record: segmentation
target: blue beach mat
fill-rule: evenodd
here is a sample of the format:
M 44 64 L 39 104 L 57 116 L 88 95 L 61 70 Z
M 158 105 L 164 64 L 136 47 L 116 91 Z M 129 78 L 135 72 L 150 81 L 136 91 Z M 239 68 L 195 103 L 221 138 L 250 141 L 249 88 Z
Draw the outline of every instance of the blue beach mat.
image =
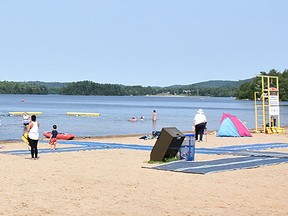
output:
M 231 154 L 229 155 L 242 156 L 246 156 L 263 157 L 269 157 L 284 158 L 288 158 L 288 154 L 287 153 L 275 152 L 256 151 L 237 151 L 239 152 L 234 152 L 224 153 L 227 155 Z
M 223 149 L 223 150 L 227 149 L 236 151 L 243 150 L 260 150 L 264 149 L 279 148 L 286 148 L 288 147 L 288 143 L 267 143 L 265 144 L 256 144 L 234 145 L 228 146 L 218 147 L 218 149 Z
M 48 141 L 45 140 L 40 143 L 47 143 L 47 148 L 43 149 L 38 149 L 39 153 L 44 153 L 67 152 L 73 152 L 89 150 L 121 149 L 138 150 L 151 151 L 153 147 L 151 146 L 146 146 L 135 144 L 130 144 L 108 143 L 94 142 L 88 141 L 90 142 L 70 140 L 64 141 L 58 141 L 58 145 L 61 146 L 61 144 L 72 145 L 69 147 L 60 147 L 55 151 L 51 151 L 48 147 Z M 242 155 L 253 150 L 261 150 L 273 148 L 288 148 L 288 143 L 269 143 L 267 144 L 262 144 L 240 145 L 229 146 L 214 148 L 196 148 L 195 151 L 196 154 L 237 154 Z M 20 150 L 10 150 L 0 151 L 0 153 L 7 154 L 31 154 L 28 150 L 24 148 Z
M 148 168 L 152 169 L 169 171 L 189 173 L 200 174 L 206 174 L 233 170 L 242 169 L 254 168 L 266 165 L 270 165 L 284 163 L 288 163 L 288 153 L 285 158 L 263 157 L 253 157 L 255 156 L 244 157 L 226 158 L 222 159 L 207 161 L 196 162 L 190 161 L 177 161 L 152 167 L 142 167 L 144 168 Z
M 203 154 L 223 154 L 227 153 L 229 154 L 234 152 L 245 151 L 261 150 L 277 148 L 288 148 L 288 143 L 267 143 L 265 144 L 254 144 L 236 145 L 228 146 L 212 148 L 196 148 L 196 153 Z
M 288 162 L 288 154 L 276 152 L 269 152 L 257 151 L 260 150 L 275 148 L 288 148 L 288 143 L 269 143 L 267 144 L 238 145 L 213 148 L 196 148 L 195 151 L 198 154 L 217 154 L 236 155 L 239 157 L 220 159 L 216 160 L 196 162 L 192 161 L 185 161 L 183 160 L 160 165 L 152 167 L 142 167 L 152 169 L 179 172 L 201 174 L 205 174 L 240 169 L 254 168 L 266 165 L 270 165 L 284 163 Z M 103 143 L 97 142 L 67 141 L 59 141 L 58 144 L 72 145 L 59 148 L 55 151 L 51 151 L 50 148 L 39 149 L 39 154 L 69 152 L 73 152 L 97 150 L 122 149 L 152 151 L 152 146 L 146 146 L 134 144 Z M 30 151 L 21 149 L 22 150 L 8 150 L 0 151 L 1 154 L 23 155 L 30 154 Z M 48 140 L 43 142 L 48 145 Z
M 288 162 L 288 153 L 257 151 L 262 150 L 276 148 L 288 148 L 288 143 L 268 143 L 266 144 L 261 144 L 239 145 L 228 146 L 215 148 L 196 148 L 195 152 L 199 154 L 212 154 L 235 155 L 240 157 L 220 159 L 216 160 L 196 162 L 192 161 L 177 161 L 153 167 L 142 167 L 146 168 L 170 171 L 200 174 L 204 174 L 227 171 L 231 170 L 242 169 L 254 168 L 267 165 L 272 165 L 277 164 L 284 163 Z
M 90 142 L 69 141 L 59 141 L 56 143 L 60 146 L 62 144 L 71 145 L 71 147 L 61 147 L 56 149 L 58 150 L 54 151 L 51 151 L 49 147 L 44 149 L 38 149 L 38 153 L 40 154 L 49 153 L 72 152 L 96 150 L 118 149 L 142 150 L 151 151 L 152 147 L 151 146 L 147 146 L 132 144 L 124 144 L 110 143 Z M 26 149 L 23 149 L 19 150 L 14 150 L 0 151 L 0 153 L 5 154 L 21 155 L 30 154 L 30 153 L 31 152 Z M 48 146 L 49 141 L 41 141 L 41 143 L 47 143 Z

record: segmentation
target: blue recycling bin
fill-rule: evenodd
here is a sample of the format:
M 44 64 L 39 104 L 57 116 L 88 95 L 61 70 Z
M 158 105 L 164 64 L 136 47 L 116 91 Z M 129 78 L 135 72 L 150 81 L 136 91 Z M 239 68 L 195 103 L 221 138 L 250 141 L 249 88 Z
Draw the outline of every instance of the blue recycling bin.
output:
M 184 134 L 185 136 L 185 138 L 183 142 L 181 147 L 180 148 L 180 159 L 184 159 L 188 161 L 194 161 L 195 157 L 195 138 L 194 140 L 195 135 L 193 134 Z

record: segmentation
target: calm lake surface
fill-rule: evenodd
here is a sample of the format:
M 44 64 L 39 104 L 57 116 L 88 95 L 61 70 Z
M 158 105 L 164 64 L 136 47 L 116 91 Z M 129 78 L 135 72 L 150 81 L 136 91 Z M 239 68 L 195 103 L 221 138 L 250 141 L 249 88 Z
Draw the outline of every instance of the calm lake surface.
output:
M 1 122 L 0 131 L 0 140 L 17 139 L 21 138 L 23 126 L 21 120 L 22 116 L 8 116 L 8 112 L 17 111 L 23 112 L 26 111 L 42 112 L 42 115 L 37 116 L 40 126 L 41 137 L 43 137 L 42 132 L 52 130 L 52 124 L 58 125 L 58 132 L 67 132 L 75 134 L 75 136 L 89 136 L 131 134 L 150 134 L 152 130 L 160 130 L 164 127 L 175 127 L 182 131 L 191 131 L 194 116 L 198 109 L 202 108 L 208 119 L 208 130 L 216 130 L 218 129 L 222 114 L 226 112 L 236 116 L 250 128 L 255 128 L 254 101 L 239 101 L 234 98 L 194 97 L 167 97 L 145 96 L 73 96 L 51 95 L 0 95 L 0 118 Z M 280 102 L 281 125 L 288 125 L 288 102 Z M 102 114 L 98 117 L 66 116 L 66 112 L 96 112 Z M 151 123 L 152 112 L 154 108 L 157 112 L 158 119 L 155 126 Z M 127 121 L 134 115 L 138 120 L 137 122 L 131 122 Z M 145 120 L 140 122 L 140 116 L 144 116 Z

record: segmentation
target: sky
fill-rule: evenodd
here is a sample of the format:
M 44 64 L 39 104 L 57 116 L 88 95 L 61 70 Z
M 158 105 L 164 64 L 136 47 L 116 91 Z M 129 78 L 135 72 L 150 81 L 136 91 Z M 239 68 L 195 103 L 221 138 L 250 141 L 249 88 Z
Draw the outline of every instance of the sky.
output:
M 156 86 L 185 85 L 213 80 L 229 80 L 234 81 L 252 78 L 262 71 L 268 72 L 272 69 L 282 72 L 287 69 L 288 57 L 288 21 L 287 14 L 288 0 L 146 0 L 10 0 L 0 2 L 0 81 L 32 81 L 55 82 L 74 82 L 88 80 L 98 83 L 105 83 L 129 85 Z

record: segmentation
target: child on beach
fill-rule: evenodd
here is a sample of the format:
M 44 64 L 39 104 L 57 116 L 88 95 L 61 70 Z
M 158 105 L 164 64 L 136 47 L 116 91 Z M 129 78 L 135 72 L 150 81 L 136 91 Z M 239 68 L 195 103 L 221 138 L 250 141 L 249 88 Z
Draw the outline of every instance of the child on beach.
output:
M 51 150 L 56 150 L 57 138 L 58 133 L 57 128 L 56 124 L 55 126 L 54 124 L 53 127 L 52 133 L 50 137 L 50 141 L 49 143 L 51 147 Z

